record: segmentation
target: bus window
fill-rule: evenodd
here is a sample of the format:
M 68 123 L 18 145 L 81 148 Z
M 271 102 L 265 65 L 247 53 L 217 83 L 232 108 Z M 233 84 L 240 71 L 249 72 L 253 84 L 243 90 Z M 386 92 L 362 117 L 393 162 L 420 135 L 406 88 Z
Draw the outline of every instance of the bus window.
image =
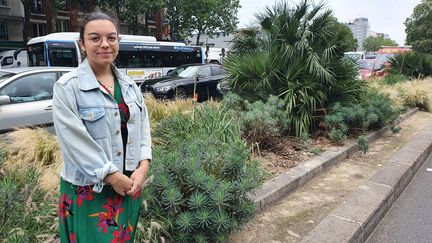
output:
M 53 66 L 76 67 L 78 64 L 77 56 L 75 48 L 58 48 L 50 47 L 49 51 L 50 65 Z
M 27 47 L 27 53 L 29 60 L 29 66 L 46 66 L 46 62 L 44 54 L 44 47 L 43 43 L 39 43 Z

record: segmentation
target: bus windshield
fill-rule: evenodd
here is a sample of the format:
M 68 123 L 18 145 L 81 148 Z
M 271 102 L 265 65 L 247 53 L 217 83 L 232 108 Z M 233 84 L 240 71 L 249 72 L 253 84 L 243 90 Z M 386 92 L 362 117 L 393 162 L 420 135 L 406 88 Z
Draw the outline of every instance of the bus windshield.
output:
M 36 43 L 38 44 L 34 44 L 27 47 L 27 52 L 29 64 L 29 66 L 47 66 L 47 64 L 44 53 L 44 47 L 43 43 Z

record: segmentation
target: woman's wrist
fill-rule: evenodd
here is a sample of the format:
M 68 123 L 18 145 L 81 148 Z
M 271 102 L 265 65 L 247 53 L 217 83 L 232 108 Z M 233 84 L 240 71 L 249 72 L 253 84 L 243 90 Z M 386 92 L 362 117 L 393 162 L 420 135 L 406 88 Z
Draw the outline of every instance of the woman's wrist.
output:
M 148 167 L 150 163 L 150 160 L 146 159 L 142 160 L 139 162 L 139 167 L 144 167 L 142 166 Z

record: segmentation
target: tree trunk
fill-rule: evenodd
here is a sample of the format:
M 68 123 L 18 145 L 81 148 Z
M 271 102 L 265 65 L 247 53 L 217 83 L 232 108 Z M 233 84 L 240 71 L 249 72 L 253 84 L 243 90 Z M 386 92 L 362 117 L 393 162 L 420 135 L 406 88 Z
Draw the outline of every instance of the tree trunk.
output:
M 28 37 L 26 30 L 30 30 L 31 28 L 30 24 L 31 8 L 32 1 L 30 0 L 21 0 L 22 5 L 23 3 L 24 11 L 24 19 L 23 36 L 23 42 L 26 44 L 28 40 L 29 35 Z
M 149 27 L 148 20 L 149 22 L 148 13 L 147 11 L 144 15 L 145 21 L 145 26 L 144 35 L 150 35 L 149 32 Z
M 199 46 L 199 42 L 201 34 L 200 30 L 197 34 L 196 45 L 197 46 Z

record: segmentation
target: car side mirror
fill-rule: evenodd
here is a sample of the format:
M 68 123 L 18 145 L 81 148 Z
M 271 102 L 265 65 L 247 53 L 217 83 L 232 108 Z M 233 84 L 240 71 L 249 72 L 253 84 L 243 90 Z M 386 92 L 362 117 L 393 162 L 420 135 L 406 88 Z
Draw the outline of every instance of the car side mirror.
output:
M 3 105 L 10 104 L 11 101 L 9 96 L 5 95 L 0 95 L 0 105 Z
M 174 73 L 174 69 L 172 69 L 168 71 L 167 74 L 169 76 Z
M 202 74 L 199 74 L 195 77 L 200 78 L 205 78 L 206 76 Z

